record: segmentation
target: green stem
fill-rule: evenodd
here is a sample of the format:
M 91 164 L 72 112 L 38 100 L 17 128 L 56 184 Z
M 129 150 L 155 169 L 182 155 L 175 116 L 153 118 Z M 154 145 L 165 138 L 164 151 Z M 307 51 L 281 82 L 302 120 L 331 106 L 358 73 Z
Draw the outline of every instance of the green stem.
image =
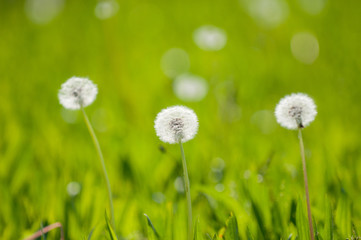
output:
M 302 136 L 302 129 L 300 126 L 299 131 L 299 136 L 298 134 L 300 147 L 302 161 L 303 167 L 304 182 L 305 188 L 306 198 L 307 204 L 308 218 L 310 234 L 311 240 L 314 240 L 314 233 L 313 229 L 312 220 L 311 210 L 309 196 L 308 184 L 307 173 L 305 156 L 304 147 Z
M 109 202 L 110 209 L 111 215 L 111 223 L 114 230 L 115 230 L 114 207 L 113 209 L 113 206 L 112 195 L 110 183 L 106 169 L 104 160 L 103 156 L 99 143 L 92 126 L 83 108 L 81 108 L 85 122 L 88 128 L 89 132 L 91 136 L 97 152 L 98 154 L 99 159 L 101 163 L 103 172 L 107 187 Z
M 179 141 L 180 148 L 182 157 L 183 173 L 184 177 L 184 181 L 186 196 L 187 201 L 188 219 L 188 240 L 192 240 L 193 231 L 192 229 L 193 225 L 192 218 L 192 207 L 190 189 L 190 185 L 187 168 L 185 156 L 183 146 L 181 141 Z

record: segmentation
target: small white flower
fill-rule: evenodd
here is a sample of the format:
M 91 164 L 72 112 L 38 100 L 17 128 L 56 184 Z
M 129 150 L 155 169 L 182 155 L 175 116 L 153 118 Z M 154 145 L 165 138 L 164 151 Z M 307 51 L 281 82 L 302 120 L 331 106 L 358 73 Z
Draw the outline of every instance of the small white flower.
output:
M 97 95 L 98 91 L 97 86 L 90 80 L 86 78 L 72 77 L 62 84 L 60 91 L 59 89 L 58 97 L 61 105 L 68 109 L 75 110 L 82 108 L 80 107 L 85 107 L 91 104 L 95 99 Z
M 317 114 L 316 106 L 312 98 L 305 94 L 301 93 L 293 93 L 282 98 L 276 107 L 275 111 L 275 115 L 278 123 L 282 126 L 289 129 L 296 129 L 305 127 L 309 125 L 315 118 Z
M 183 143 L 194 138 L 198 130 L 198 119 L 194 111 L 186 107 L 182 106 L 173 106 L 162 110 L 156 117 L 154 126 L 156 131 L 157 136 L 164 142 L 172 144 L 181 142 Z

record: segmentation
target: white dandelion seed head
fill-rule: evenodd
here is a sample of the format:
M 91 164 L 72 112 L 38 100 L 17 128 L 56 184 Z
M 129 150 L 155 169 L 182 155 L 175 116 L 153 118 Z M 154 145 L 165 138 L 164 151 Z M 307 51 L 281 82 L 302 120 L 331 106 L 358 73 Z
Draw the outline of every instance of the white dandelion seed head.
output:
M 309 125 L 315 118 L 317 114 L 316 106 L 312 98 L 307 95 L 303 93 L 293 93 L 282 98 L 276 107 L 275 111 L 275 115 L 278 123 L 282 126 L 289 129 L 296 129 L 305 127 Z
M 182 106 L 173 106 L 162 110 L 163 111 L 159 112 L 155 120 L 155 126 L 156 133 L 160 140 L 172 144 L 179 143 L 180 140 L 183 143 L 188 141 L 194 138 L 198 130 L 198 120 L 197 116 L 194 111 L 186 107 Z
M 61 105 L 62 105 L 67 109 L 76 110 L 89 105 L 95 100 L 98 92 L 97 86 L 90 80 L 86 78 L 72 77 L 62 84 L 60 91 L 59 89 L 58 97 Z

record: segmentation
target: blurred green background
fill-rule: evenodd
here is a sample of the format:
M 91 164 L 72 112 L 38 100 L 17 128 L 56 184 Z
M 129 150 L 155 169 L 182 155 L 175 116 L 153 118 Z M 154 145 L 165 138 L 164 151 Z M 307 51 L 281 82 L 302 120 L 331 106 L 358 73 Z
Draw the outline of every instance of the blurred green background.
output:
M 178 185 L 182 172 L 178 145 L 163 144 L 156 136 L 153 126 L 155 115 L 163 108 L 177 104 L 189 106 L 198 114 L 200 125 L 199 132 L 195 139 L 184 144 L 189 170 L 195 218 L 199 217 L 202 232 L 212 234 L 218 232 L 231 212 L 237 217 L 241 236 L 251 233 L 257 239 L 286 239 L 291 234 L 295 238 L 297 234 L 294 217 L 295 205 L 304 196 L 301 160 L 296 132 L 281 128 L 274 119 L 273 111 L 280 98 L 293 92 L 305 92 L 315 99 L 319 112 L 314 122 L 304 130 L 309 174 L 311 204 L 315 221 L 321 234 L 326 224 L 325 208 L 330 204 L 334 218 L 336 240 L 351 236 L 352 222 L 361 233 L 361 185 L 360 138 L 361 60 L 360 1 L 310 0 L 224 0 L 124 1 L 0 0 L 0 239 L 21 239 L 54 222 L 62 222 L 68 239 L 83 239 L 93 230 L 93 239 L 106 239 L 104 212 L 108 208 L 105 184 L 95 151 L 80 112 L 65 111 L 58 101 L 57 94 L 61 84 L 74 75 L 88 77 L 98 85 L 99 93 L 95 102 L 85 109 L 96 130 L 105 158 L 114 196 L 117 234 L 125 239 L 143 239 L 146 231 L 144 213 L 148 214 L 163 239 L 184 240 L 186 225 L 185 197 Z M 187 72 L 200 76 L 208 82 L 208 93 L 202 100 L 194 102 L 180 100 L 173 91 L 174 77 Z M 207 49 L 197 41 L 196 30 L 205 25 L 215 26 L 226 44 L 218 49 Z M 66 188 L 70 182 L 79 182 L 81 190 L 70 196 Z M 57 239 L 59 232 L 55 230 L 48 238 Z

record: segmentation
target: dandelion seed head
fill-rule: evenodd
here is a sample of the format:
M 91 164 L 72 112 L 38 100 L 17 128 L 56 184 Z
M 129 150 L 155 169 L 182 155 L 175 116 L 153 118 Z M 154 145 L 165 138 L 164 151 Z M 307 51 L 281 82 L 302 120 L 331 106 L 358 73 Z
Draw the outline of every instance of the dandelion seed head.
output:
M 60 91 L 59 89 L 58 97 L 61 105 L 62 105 L 67 109 L 76 110 L 89 105 L 94 101 L 98 92 L 97 86 L 90 80 L 86 78 L 72 77 L 62 84 Z
M 184 142 L 188 141 L 194 138 L 198 130 L 198 119 L 194 111 L 186 107 L 182 106 L 173 106 L 162 110 L 156 117 L 154 126 L 157 134 L 161 141 L 166 142 L 172 144 L 178 143 L 179 141 Z
M 302 128 L 308 126 L 315 118 L 317 114 L 316 106 L 312 98 L 305 94 L 301 93 L 293 93 L 282 98 L 276 107 L 275 112 L 276 119 L 279 124 L 284 127 L 290 129 L 297 129 L 300 127 Z

